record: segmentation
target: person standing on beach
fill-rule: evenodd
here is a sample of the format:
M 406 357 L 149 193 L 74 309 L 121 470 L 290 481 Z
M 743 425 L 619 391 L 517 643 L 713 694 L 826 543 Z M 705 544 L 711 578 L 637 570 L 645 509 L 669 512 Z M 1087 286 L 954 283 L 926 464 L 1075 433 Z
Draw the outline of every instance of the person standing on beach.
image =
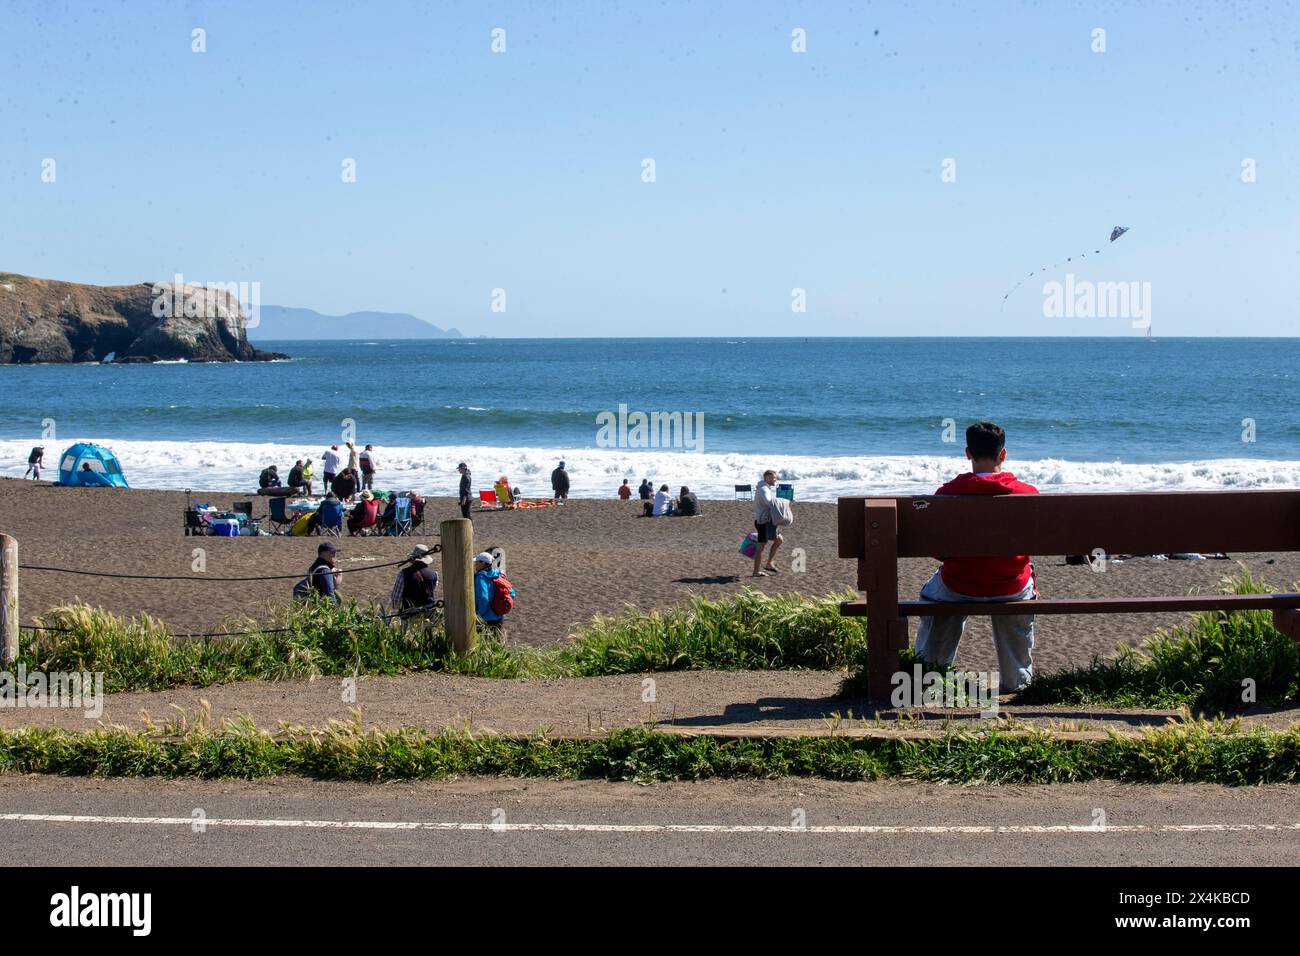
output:
M 919 596 L 925 601 L 952 603 L 1034 600 L 1036 593 L 1031 556 L 1020 556 L 946 558 L 922 588 Z M 1037 489 L 1003 470 L 1006 454 L 1004 429 L 992 422 L 984 421 L 971 425 L 966 432 L 966 454 L 972 469 L 938 488 L 936 495 L 985 495 L 1038 494 Z M 1031 680 L 1034 615 L 998 615 L 991 617 L 995 646 L 999 661 L 1000 692 L 1008 693 L 1023 689 Z M 928 663 L 944 670 L 952 666 L 967 619 L 963 616 L 925 616 L 920 619 L 915 646 L 916 655 Z
M 334 479 L 338 473 L 341 459 L 338 451 L 338 447 L 335 443 L 321 457 L 323 468 L 323 483 L 327 490 L 332 486 Z
M 638 489 L 639 499 L 643 501 L 651 500 L 653 493 L 653 485 L 647 477 L 641 484 Z
M 776 489 L 777 476 L 775 470 L 766 470 L 754 494 L 754 526 L 758 533 L 757 546 L 754 556 L 753 571 L 752 576 L 765 576 L 769 573 L 779 573 L 774 564 L 777 551 L 783 541 L 776 524 L 777 517 L 775 513 Z M 762 566 L 763 551 L 767 543 L 771 544 L 766 566 Z
M 367 444 L 358 457 L 363 489 L 373 490 L 374 476 L 378 466 L 377 459 L 373 452 L 372 444 Z
M 471 490 L 472 486 L 470 470 L 465 462 L 460 462 L 457 467 L 460 477 L 458 492 L 458 503 L 463 518 L 471 520 Z
M 309 457 L 302 462 L 301 481 L 301 486 L 303 494 L 309 496 L 313 493 L 313 488 L 314 466 L 312 459 Z
M 513 607 L 515 590 L 496 567 L 494 557 L 491 553 L 481 552 L 474 557 L 474 588 L 476 616 L 486 625 L 504 639 L 504 616 Z M 508 599 L 503 593 L 508 586 Z
M 551 480 L 554 496 L 558 504 L 563 504 L 567 499 L 570 486 L 570 481 L 566 470 L 564 461 L 560 461 L 558 467 L 552 472 Z
M 27 462 L 28 468 L 24 475 L 24 479 L 30 474 L 34 480 L 40 480 L 40 472 L 43 464 L 44 446 L 36 446 L 31 451 Z
M 631 495 L 631 491 L 629 483 L 629 479 L 624 479 L 617 492 L 618 496 L 621 501 L 626 501 L 630 499 Z

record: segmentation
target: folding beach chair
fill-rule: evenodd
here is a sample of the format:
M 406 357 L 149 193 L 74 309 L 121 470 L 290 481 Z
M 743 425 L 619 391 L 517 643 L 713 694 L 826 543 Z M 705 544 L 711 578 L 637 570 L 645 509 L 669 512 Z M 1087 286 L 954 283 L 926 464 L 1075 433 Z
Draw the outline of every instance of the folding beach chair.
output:
M 331 536 L 340 536 L 343 525 L 345 510 L 341 502 L 323 502 L 318 508 L 319 522 L 318 527 L 321 534 Z
M 394 536 L 409 536 L 412 532 L 412 505 L 410 497 L 400 496 L 395 499 L 394 510 L 394 518 L 389 533 Z
M 291 526 L 296 517 L 287 513 L 286 506 L 286 499 L 282 497 L 273 497 L 268 500 L 269 513 L 268 519 L 274 532 L 282 532 Z
M 479 490 L 480 510 L 499 510 L 501 505 L 497 498 L 495 490 Z
M 750 484 L 741 485 L 741 484 L 734 485 L 735 495 L 734 500 L 747 500 L 753 496 L 753 486 Z

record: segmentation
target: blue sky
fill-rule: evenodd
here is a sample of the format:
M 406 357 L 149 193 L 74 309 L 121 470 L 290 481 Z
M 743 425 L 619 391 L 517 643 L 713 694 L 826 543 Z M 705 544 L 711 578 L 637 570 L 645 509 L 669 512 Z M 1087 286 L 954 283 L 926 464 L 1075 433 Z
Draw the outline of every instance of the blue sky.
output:
M 1296 335 L 1300 296 L 1300 18 L 1295 3 L 1022 4 L 514 3 L 0 2 L 0 270 L 104 284 L 170 279 L 261 282 L 262 301 L 335 313 L 367 309 L 408 312 L 473 335 L 1135 335 L 1127 319 L 1045 318 L 1041 281 L 1026 282 L 1001 309 L 1003 294 L 1031 270 L 1101 246 L 1116 223 L 1133 228 L 1100 259 L 1047 277 L 1151 283 L 1151 316 L 1158 335 Z M 492 289 L 506 289 L 506 314 L 490 312 Z M 207 52 L 190 52 L 193 28 L 206 30 Z M 807 312 L 791 312 L 793 288 L 806 289 Z M 791 52 L 793 29 L 806 30 L 807 53 Z M 505 29 L 506 53 L 491 52 L 491 30 Z M 1256 161 L 1257 181 L 1241 182 L 1242 159 Z M 341 181 L 343 159 L 356 160 L 357 182 Z M 56 160 L 56 182 L 41 182 L 43 159 Z M 642 182 L 642 159 L 655 160 L 657 182 Z M 1091 32 L 1106 30 L 1106 52 L 1093 53 Z M 946 158 L 955 160 L 956 182 L 941 181 Z

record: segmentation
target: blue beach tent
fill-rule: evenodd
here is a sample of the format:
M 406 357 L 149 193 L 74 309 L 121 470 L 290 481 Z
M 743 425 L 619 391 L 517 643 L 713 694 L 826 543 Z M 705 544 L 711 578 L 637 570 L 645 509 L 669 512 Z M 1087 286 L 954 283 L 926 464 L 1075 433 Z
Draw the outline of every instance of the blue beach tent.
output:
M 129 488 L 116 456 L 109 449 L 90 443 L 78 443 L 67 449 L 60 457 L 58 485 L 70 486 L 97 487 L 95 486 Z

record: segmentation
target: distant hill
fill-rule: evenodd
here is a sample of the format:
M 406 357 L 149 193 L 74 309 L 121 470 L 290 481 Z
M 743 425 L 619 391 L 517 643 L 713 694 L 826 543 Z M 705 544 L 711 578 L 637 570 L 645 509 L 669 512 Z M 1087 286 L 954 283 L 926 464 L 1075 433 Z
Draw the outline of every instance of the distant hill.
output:
M 412 339 L 447 338 L 461 338 L 462 334 L 454 328 L 445 330 L 410 314 L 366 311 L 339 316 L 325 315 L 310 309 L 268 305 L 260 307 L 260 322 L 246 329 L 249 338 L 254 340 L 373 339 L 405 338 Z

